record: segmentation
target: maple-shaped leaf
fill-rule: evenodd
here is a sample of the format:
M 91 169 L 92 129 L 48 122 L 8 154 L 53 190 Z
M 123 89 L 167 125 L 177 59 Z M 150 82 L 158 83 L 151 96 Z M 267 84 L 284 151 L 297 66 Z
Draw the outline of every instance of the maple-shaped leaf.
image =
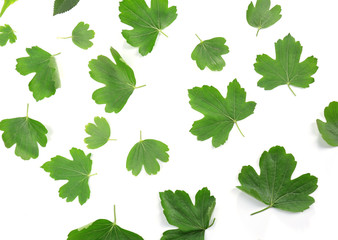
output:
M 177 227 L 179 229 L 169 230 L 163 233 L 161 240 L 175 240 L 179 239 L 186 240 L 204 240 L 205 230 L 212 226 L 215 220 L 210 222 L 212 214 L 216 204 L 216 199 L 212 196 L 207 188 L 203 188 L 196 193 L 195 200 L 195 206 L 192 202 L 189 196 L 186 192 L 177 190 L 175 193 L 169 190 L 160 193 L 161 204 L 163 208 L 163 212 L 169 224 Z
M 244 119 L 252 114 L 253 114 L 256 104 L 254 101 L 246 102 L 246 92 L 240 85 L 236 79 L 229 83 L 228 88 L 227 96 L 225 99 L 218 90 L 212 86 L 195 87 L 195 88 L 189 90 L 190 104 L 192 108 L 204 115 L 203 119 L 195 121 L 190 131 L 193 135 L 197 136 L 198 140 L 203 141 L 212 138 L 212 144 L 214 147 L 218 147 L 224 144 L 227 140 L 230 132 L 234 125 L 236 125 L 241 134 L 244 136 L 238 126 L 237 122 Z
M 54 15 L 60 14 L 66 12 L 70 10 L 78 4 L 80 0 L 55 0 L 54 5 L 53 15 L 56 16 Z
M 279 5 L 275 5 L 271 10 L 270 7 L 271 3 L 270 0 L 257 0 L 255 7 L 252 2 L 249 4 L 246 15 L 247 21 L 249 25 L 253 27 L 258 28 L 256 35 L 257 36 L 261 28 L 262 29 L 267 28 L 271 26 L 277 22 L 282 17 L 281 12 L 281 6 Z
M 119 16 L 121 21 L 122 22 L 134 28 L 131 30 L 123 30 L 122 33 L 123 36 L 130 45 L 139 48 L 139 53 L 144 56 L 151 52 L 154 46 L 159 33 L 166 35 L 161 31 L 169 26 L 177 17 L 177 11 L 176 6 L 168 7 L 168 0 L 151 0 L 151 5 L 150 9 L 144 0 L 124 0 L 120 2 L 119 10 L 121 12 Z
M 73 147 L 70 151 L 73 161 L 58 155 L 50 160 L 50 161 L 45 163 L 41 166 L 45 171 L 50 173 L 50 177 L 56 180 L 68 180 L 68 182 L 62 186 L 59 190 L 59 196 L 62 198 L 66 198 L 66 202 L 72 202 L 77 196 L 80 204 L 82 205 L 89 199 L 90 195 L 90 190 L 88 182 L 90 177 L 96 174 L 90 175 L 92 167 L 91 153 L 87 155 L 81 150 Z
M 266 210 L 272 207 L 292 212 L 301 212 L 309 208 L 310 205 L 314 203 L 314 199 L 308 195 L 317 190 L 317 178 L 308 174 L 304 174 L 297 178 L 291 180 L 291 176 L 295 169 L 297 163 L 292 154 L 287 154 L 284 148 L 279 146 L 276 146 L 271 148 L 268 152 L 265 151 L 262 155 L 259 162 L 260 170 L 260 175 L 257 174 L 253 167 L 249 166 L 244 166 L 241 171 L 238 177 L 241 186 L 238 186 L 239 189 L 269 206 L 251 215 L 256 214 Z
M 91 39 L 93 39 L 95 35 L 95 33 L 93 30 L 89 30 L 89 24 L 85 24 L 84 22 L 80 22 L 74 29 L 72 32 L 72 40 L 74 44 L 83 49 L 87 49 L 94 45 L 93 44 L 90 40 Z
M 56 55 L 52 55 L 40 48 L 36 46 L 31 48 L 27 48 L 26 50 L 29 56 L 17 59 L 16 69 L 20 74 L 25 76 L 35 72 L 36 74 L 30 82 L 29 85 L 29 90 L 33 93 L 33 97 L 38 101 L 51 96 L 55 94 L 57 88 L 61 87 L 59 73 L 57 65 L 55 58 Z
M 296 42 L 294 38 L 289 34 L 282 40 L 278 40 L 275 44 L 276 56 L 276 60 L 273 59 L 265 54 L 257 56 L 256 62 L 254 65 L 256 72 L 263 76 L 258 82 L 258 86 L 263 88 L 266 90 L 270 90 L 281 85 L 287 85 L 291 92 L 295 95 L 290 86 L 305 88 L 309 87 L 310 84 L 314 82 L 314 78 L 310 77 L 317 72 L 317 59 L 312 56 L 301 62 L 299 62 L 302 51 L 302 47 L 299 42 Z
M 8 7 L 17 1 L 19 0 L 4 0 L 4 3 L 0 13 L 0 17 L 4 14 Z
M 87 124 L 85 128 L 86 133 L 90 135 L 89 137 L 85 138 L 84 142 L 86 143 L 88 148 L 90 149 L 94 149 L 98 148 L 102 146 L 108 142 L 108 140 L 112 140 L 114 139 L 110 139 L 110 128 L 109 124 L 105 118 L 103 117 L 95 117 L 94 120 L 95 124 L 91 123 Z
M 164 162 L 169 162 L 169 156 L 167 152 L 169 149 L 167 145 L 162 142 L 153 139 L 149 139 L 143 140 L 141 135 L 140 137 L 140 141 L 133 146 L 128 155 L 127 160 L 126 166 L 128 171 L 132 171 L 132 174 L 136 176 L 139 174 L 142 169 L 142 165 L 143 166 L 148 175 L 155 174 L 160 170 L 160 166 L 157 160 Z
M 207 66 L 210 70 L 215 71 L 221 71 L 224 67 L 225 66 L 225 62 L 223 58 L 222 59 L 222 55 L 229 53 L 229 48 L 225 44 L 226 40 L 222 37 L 218 37 L 203 41 L 196 35 L 200 42 L 195 48 L 191 54 L 191 58 L 196 61 L 198 67 L 202 70 L 204 70 Z
M 45 147 L 47 143 L 47 139 L 46 135 L 48 131 L 45 126 L 41 123 L 35 120 L 28 117 L 28 104 L 27 107 L 27 113 L 26 117 L 22 117 L 2 120 L 0 123 L 0 130 L 3 131 L 2 138 L 6 147 L 11 148 L 16 143 L 15 154 L 20 157 L 24 160 L 28 160 L 31 158 L 36 159 L 39 155 L 39 151 L 38 144 L 43 147 Z
M 111 53 L 115 61 L 115 65 L 109 58 L 101 55 L 96 59 L 89 61 L 90 75 L 95 81 L 105 84 L 106 86 L 95 91 L 92 96 L 93 100 L 98 104 L 106 104 L 105 111 L 109 113 L 113 112 L 117 113 L 120 112 L 135 89 L 139 88 L 144 86 L 135 87 L 136 81 L 133 70 L 128 66 L 119 54 L 115 49 L 111 48 Z
M 4 46 L 8 43 L 6 42 L 15 43 L 17 39 L 17 38 L 13 30 L 9 25 L 5 24 L 4 26 L 0 26 L 0 46 Z
M 143 238 L 137 234 L 119 227 L 116 222 L 116 218 L 115 205 L 114 208 L 114 222 L 104 219 L 100 219 L 81 228 L 71 231 L 68 236 L 67 240 L 143 240 Z
M 322 137 L 329 145 L 334 146 L 338 146 L 338 102 L 334 101 L 330 103 L 328 107 L 326 107 L 324 111 L 324 115 L 326 119 L 326 123 L 318 119 L 316 120 L 317 124 L 320 134 L 321 132 Z

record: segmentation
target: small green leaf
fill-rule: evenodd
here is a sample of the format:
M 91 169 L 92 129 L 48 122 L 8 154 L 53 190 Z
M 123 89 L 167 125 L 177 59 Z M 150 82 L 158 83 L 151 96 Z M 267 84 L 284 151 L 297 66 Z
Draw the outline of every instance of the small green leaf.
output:
M 143 238 L 137 234 L 124 229 L 120 227 L 116 224 L 116 220 L 115 207 L 114 208 L 114 214 L 115 218 L 113 224 L 110 220 L 102 219 L 96 220 L 96 221 L 81 228 L 71 231 L 68 235 L 67 240 L 143 240 Z
M 210 191 L 206 188 L 203 188 L 196 193 L 194 206 L 189 196 L 186 192 L 177 190 L 175 193 L 169 190 L 161 193 L 160 192 L 161 204 L 163 208 L 163 212 L 169 224 L 177 227 L 179 229 L 169 230 L 163 233 L 161 240 L 175 240 L 179 239 L 190 240 L 204 240 L 205 229 L 206 230 L 213 225 L 215 219 L 211 222 L 210 220 L 216 204 L 216 199 L 210 195 Z
M 254 6 L 252 1 L 248 7 L 247 13 L 246 16 L 248 24 L 253 27 L 258 28 L 256 36 L 257 36 L 261 28 L 262 29 L 267 28 L 271 26 L 277 22 L 282 17 L 281 12 L 281 6 L 279 5 L 275 5 L 271 10 L 270 7 L 271 3 L 270 0 L 257 0 L 256 5 Z
M 262 155 L 259 162 L 260 170 L 260 175 L 258 175 L 252 166 L 244 166 L 241 171 L 238 177 L 241 184 L 238 188 L 248 194 L 269 206 L 252 214 L 253 215 L 259 213 L 273 207 L 292 212 L 301 212 L 307 209 L 314 203 L 314 199 L 308 195 L 317 190 L 317 178 L 309 174 L 305 174 L 295 179 L 291 180 L 291 176 L 295 169 L 297 163 L 292 154 L 286 154 L 284 147 L 276 146 L 271 148 L 268 152 L 265 151 Z
M 66 202 L 72 202 L 77 196 L 81 205 L 82 205 L 89 199 L 90 195 L 90 190 L 88 182 L 90 177 L 94 175 L 90 175 L 92 167 L 91 153 L 87 155 L 81 150 L 73 147 L 70 151 L 73 161 L 58 155 L 50 160 L 41 166 L 45 171 L 50 173 L 50 177 L 54 178 L 56 180 L 68 180 L 68 183 L 64 184 L 59 190 L 59 196 L 62 198 L 66 198 Z
M 168 0 L 151 0 L 151 5 L 150 9 L 144 0 L 123 0 L 120 3 L 119 11 L 121 12 L 119 16 L 122 23 L 124 23 L 132 27 L 132 30 L 123 30 L 122 33 L 123 36 L 130 45 L 139 48 L 139 53 L 144 56 L 151 52 L 154 46 L 159 33 L 166 35 L 161 31 L 169 26 L 177 17 L 177 11 L 176 6 L 168 7 Z
M 329 145 L 334 146 L 338 146 L 338 102 L 332 101 L 329 105 L 329 106 L 325 108 L 324 113 L 327 122 L 326 123 L 318 119 L 317 118 L 317 123 L 318 129 L 321 134 L 322 137 Z
M 156 174 L 160 170 L 160 166 L 157 160 L 164 162 L 169 162 L 169 156 L 166 152 L 170 150 L 167 145 L 157 140 L 150 139 L 142 140 L 142 137 L 139 142 L 135 144 L 128 154 L 126 167 L 128 171 L 132 171 L 132 174 L 136 176 L 140 173 L 143 165 L 145 170 L 149 175 Z
M 205 116 L 201 120 L 195 121 L 190 131 L 193 135 L 197 136 L 198 140 L 203 141 L 212 138 L 212 144 L 214 147 L 218 147 L 224 144 L 227 140 L 230 132 L 235 124 L 236 125 L 241 134 L 244 136 L 239 127 L 237 122 L 244 119 L 253 114 L 256 104 L 254 101 L 246 102 L 246 92 L 240 85 L 236 79 L 228 84 L 228 89 L 227 96 L 225 99 L 218 90 L 211 86 L 196 87 L 192 89 L 188 90 L 189 94 L 190 102 L 191 107 Z
M 109 124 L 105 118 L 101 117 L 95 117 L 94 120 L 95 124 L 90 123 L 86 125 L 85 130 L 87 134 L 92 135 L 89 137 L 85 138 L 84 142 L 86 143 L 88 148 L 91 149 L 95 149 L 100 147 L 107 143 L 110 137 L 110 128 Z
M 15 35 L 13 30 L 9 25 L 5 24 L 4 26 L 0 26 L 0 46 L 4 46 L 8 43 L 6 42 L 15 43 L 17 39 L 16 35 Z
M 115 61 L 115 65 L 109 58 L 101 55 L 96 59 L 94 59 L 89 62 L 90 74 L 91 78 L 98 82 L 106 85 L 106 86 L 95 91 L 92 96 L 93 100 L 98 104 L 106 104 L 105 111 L 108 113 L 114 112 L 116 113 L 120 112 L 135 89 L 141 87 L 135 87 L 136 81 L 133 70 L 128 66 L 119 54 L 115 49 L 111 48 L 111 53 Z
M 207 66 L 210 70 L 215 71 L 220 71 L 224 68 L 225 64 L 225 62 L 223 58 L 222 59 L 222 55 L 229 53 L 229 49 L 225 44 L 226 40 L 225 39 L 221 37 L 213 38 L 212 39 L 203 41 L 196 35 L 201 42 L 196 46 L 191 55 L 191 58 L 196 61 L 198 67 L 202 70 L 204 70 Z
M 2 16 L 8 7 L 17 1 L 19 0 L 4 0 L 4 3 L 0 13 L 0 17 Z
M 27 48 L 26 50 L 29 56 L 17 59 L 16 69 L 20 74 L 25 76 L 31 73 L 35 72 L 36 74 L 30 82 L 29 85 L 29 90 L 33 93 L 33 97 L 38 101 L 51 96 L 55 94 L 57 88 L 61 87 L 59 73 L 57 65 L 55 58 L 56 55 L 52 55 L 40 48 L 36 46 L 31 48 Z
M 258 55 L 254 66 L 257 73 L 263 76 L 256 84 L 266 90 L 270 90 L 282 85 L 287 85 L 291 92 L 295 95 L 290 86 L 305 88 L 309 87 L 310 84 L 314 82 L 314 78 L 310 77 L 318 71 L 317 59 L 312 56 L 300 63 L 300 58 L 302 51 L 302 47 L 300 43 L 295 41 L 295 40 L 289 33 L 283 40 L 279 40 L 275 43 L 276 57 L 276 61 L 267 55 Z
M 93 44 L 90 40 L 91 39 L 93 39 L 95 35 L 95 32 L 92 30 L 88 30 L 89 28 L 89 24 L 85 24 L 84 22 L 80 22 L 74 29 L 72 33 L 72 40 L 74 44 L 81 48 L 86 50 L 87 49 L 94 45 Z
M 2 138 L 6 147 L 11 148 L 16 143 L 15 154 L 20 157 L 24 160 L 28 160 L 31 158 L 36 159 L 39 155 L 38 143 L 43 147 L 45 147 L 47 143 L 47 139 L 46 135 L 48 131 L 45 126 L 41 123 L 28 117 L 28 105 L 27 108 L 27 113 L 26 117 L 22 117 L 2 120 L 0 123 L 0 130 L 3 131 Z
M 78 4 L 80 0 L 55 0 L 54 5 L 54 10 L 53 14 L 54 16 L 58 14 L 60 14 L 66 12 L 70 10 Z

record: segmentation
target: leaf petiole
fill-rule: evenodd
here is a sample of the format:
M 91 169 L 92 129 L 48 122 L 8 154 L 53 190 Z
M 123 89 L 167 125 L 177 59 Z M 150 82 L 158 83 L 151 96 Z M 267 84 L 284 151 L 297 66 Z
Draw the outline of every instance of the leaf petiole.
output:
M 57 39 L 69 39 L 73 37 L 71 36 L 69 37 L 57 37 Z
M 158 29 L 159 32 L 168 38 L 168 34 L 167 36 L 161 29 Z
M 26 113 L 26 121 L 28 119 L 29 105 L 30 104 L 27 104 Z
M 295 97 L 296 95 L 290 86 L 289 82 L 287 85 L 289 89 L 293 94 Z
M 243 137 L 245 137 L 245 135 L 244 135 L 239 127 L 239 126 L 236 120 L 233 122 L 237 125 L 236 126 Z
M 113 226 L 117 225 L 116 224 L 116 208 L 114 204 L 114 219 Z
M 143 85 L 135 87 L 134 85 L 134 89 L 138 89 L 146 86 L 145 84 Z
M 256 34 L 256 38 L 258 36 L 260 29 L 261 31 L 261 27 L 262 26 L 258 27 Z
M 196 33 L 195 36 L 200 40 L 201 44 L 203 41 Z
M 252 216 L 256 214 L 260 213 L 266 210 L 267 210 L 273 206 L 269 206 L 263 209 L 258 211 L 251 214 L 250 215 Z
M 98 175 L 98 173 L 93 174 L 87 176 L 90 177 Z
M 214 218 L 212 222 L 208 227 L 209 228 L 213 226 L 215 222 L 216 218 Z

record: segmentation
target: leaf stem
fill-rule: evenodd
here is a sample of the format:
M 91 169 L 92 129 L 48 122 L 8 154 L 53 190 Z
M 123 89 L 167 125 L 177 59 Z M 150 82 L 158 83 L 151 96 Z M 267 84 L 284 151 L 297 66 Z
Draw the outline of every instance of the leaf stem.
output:
M 113 225 L 116 225 L 116 208 L 114 204 L 114 220 Z
M 138 89 L 146 86 L 145 84 L 140 86 L 134 87 L 134 89 Z
M 203 41 L 196 33 L 195 36 L 200 40 L 201 44 Z
M 117 141 L 117 139 L 110 139 L 109 137 L 108 141 Z
M 161 29 L 157 30 L 162 34 L 168 38 L 168 34 L 167 36 Z
M 142 140 L 142 131 L 140 129 L 140 143 Z
M 293 94 L 295 97 L 296 95 L 292 89 L 291 88 L 289 82 L 287 85 L 289 89 Z
M 216 218 L 214 218 L 212 222 L 208 227 L 209 228 L 213 226 L 215 222 Z
M 256 37 L 257 37 L 259 32 L 261 29 L 261 27 L 258 27 L 258 29 L 256 33 Z
M 90 177 L 95 176 L 99 174 L 97 173 L 93 174 L 92 174 L 87 177 Z
M 236 120 L 234 122 L 236 125 L 239 131 L 244 138 L 246 136 L 244 135 L 239 127 L 239 126 Z
M 269 206 L 265 208 L 256 212 L 252 213 L 251 216 L 262 212 L 266 210 L 267 210 L 273 206 Z
M 61 54 L 61 52 L 58 53 L 51 56 L 53 56 L 53 57 L 57 56 Z
M 73 37 L 71 36 L 69 37 L 57 37 L 57 39 L 68 39 Z
M 28 119 L 29 105 L 27 102 L 26 115 L 26 121 Z

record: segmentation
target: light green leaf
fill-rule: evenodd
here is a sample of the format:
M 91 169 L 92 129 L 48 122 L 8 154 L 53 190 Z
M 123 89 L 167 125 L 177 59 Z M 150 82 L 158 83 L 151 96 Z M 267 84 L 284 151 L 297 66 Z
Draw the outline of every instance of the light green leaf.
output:
M 317 120 L 317 125 L 322 137 L 329 145 L 334 146 L 338 146 L 338 102 L 332 101 L 329 105 L 329 106 L 325 108 L 324 113 L 327 122 L 326 123 L 318 119 Z
M 17 1 L 18 0 L 4 0 L 4 3 L 0 13 L 0 17 L 2 16 L 8 7 Z
M 88 148 L 91 149 L 95 149 L 100 147 L 107 143 L 110 137 L 110 128 L 109 124 L 105 118 L 101 117 L 95 117 L 94 120 L 95 124 L 90 123 L 86 125 L 85 130 L 87 134 L 92 135 L 89 137 L 85 138 L 84 142 L 86 143 Z
M 17 39 L 17 38 L 13 30 L 9 25 L 5 24 L 4 26 L 0 26 L 0 46 L 4 46 L 8 43 L 6 42 L 15 43 Z
M 88 30 L 89 28 L 89 24 L 85 24 L 84 22 L 80 22 L 74 29 L 72 33 L 72 40 L 74 44 L 81 48 L 86 50 L 87 49 L 94 45 L 93 44 L 90 40 L 91 39 L 93 39 L 95 35 L 95 32 L 92 30 Z

